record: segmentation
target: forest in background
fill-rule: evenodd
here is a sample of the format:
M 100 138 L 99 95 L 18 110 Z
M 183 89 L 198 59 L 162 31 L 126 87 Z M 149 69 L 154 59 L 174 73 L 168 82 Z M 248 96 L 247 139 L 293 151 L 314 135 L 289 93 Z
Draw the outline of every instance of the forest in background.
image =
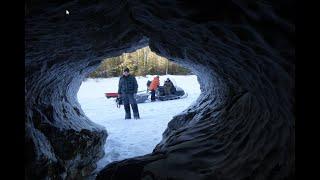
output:
M 159 56 L 151 51 L 148 46 L 131 53 L 124 53 L 118 57 L 114 57 L 105 59 L 97 69 L 88 76 L 91 78 L 102 78 L 117 77 L 122 75 L 123 70 L 127 67 L 130 69 L 130 73 L 136 76 L 145 76 L 149 74 L 156 75 L 164 75 L 168 74 L 175 75 L 188 75 L 193 73 L 191 71 L 175 63 L 171 62 L 167 59 L 163 57 Z

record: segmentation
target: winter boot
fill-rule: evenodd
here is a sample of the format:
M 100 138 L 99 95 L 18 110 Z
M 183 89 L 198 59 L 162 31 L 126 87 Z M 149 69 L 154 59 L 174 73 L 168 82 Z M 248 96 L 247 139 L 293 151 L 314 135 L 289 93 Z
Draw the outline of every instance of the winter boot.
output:
M 131 106 L 133 111 L 134 117 L 134 119 L 140 119 L 138 108 L 137 104 L 132 104 Z
M 130 105 L 129 104 L 125 104 L 127 105 L 124 105 L 125 113 L 125 119 L 131 119 Z

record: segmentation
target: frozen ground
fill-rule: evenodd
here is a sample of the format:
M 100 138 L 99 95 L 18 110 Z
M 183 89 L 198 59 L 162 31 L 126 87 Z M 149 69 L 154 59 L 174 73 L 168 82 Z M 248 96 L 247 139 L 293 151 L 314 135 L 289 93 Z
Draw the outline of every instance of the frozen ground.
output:
M 164 80 L 168 77 L 171 79 L 188 94 L 187 98 L 175 100 L 150 102 L 138 104 L 141 119 L 137 120 L 124 120 L 124 110 L 122 105 L 121 108 L 117 108 L 116 103 L 114 98 L 107 99 L 104 94 L 107 92 L 117 92 L 119 78 L 95 79 L 88 79 L 82 83 L 78 93 L 78 100 L 83 110 L 90 119 L 98 124 L 102 125 L 107 129 L 108 135 L 105 147 L 106 156 L 99 161 L 97 170 L 112 162 L 146 154 L 151 153 L 154 148 L 160 141 L 163 133 L 172 117 L 178 114 L 184 110 L 194 102 L 195 102 L 200 94 L 200 87 L 195 75 L 182 76 L 170 75 L 165 76 L 160 76 L 160 85 L 163 85 Z M 154 76 L 149 76 L 145 77 L 136 77 L 139 85 L 139 91 L 146 90 L 146 84 L 147 80 L 152 80 Z

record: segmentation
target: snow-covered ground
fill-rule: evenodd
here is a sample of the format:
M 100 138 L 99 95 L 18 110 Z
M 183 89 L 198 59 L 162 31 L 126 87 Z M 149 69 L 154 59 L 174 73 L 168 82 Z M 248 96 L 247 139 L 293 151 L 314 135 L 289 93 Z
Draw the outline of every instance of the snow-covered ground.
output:
M 106 156 L 99 161 L 97 170 L 112 162 L 143 155 L 151 153 L 154 148 L 160 141 L 163 133 L 172 117 L 178 114 L 184 110 L 194 102 L 195 102 L 200 94 L 200 86 L 195 75 L 182 76 L 172 75 L 167 75 L 165 76 L 160 76 L 160 85 L 163 85 L 165 79 L 168 77 L 177 85 L 188 93 L 188 97 L 183 99 L 164 101 L 160 101 L 143 103 L 138 105 L 141 119 L 137 120 L 124 120 L 124 110 L 122 105 L 121 108 L 117 108 L 116 103 L 114 98 L 107 99 L 104 94 L 107 92 L 117 92 L 119 78 L 95 79 L 88 79 L 82 83 L 78 93 L 78 100 L 83 110 L 90 119 L 96 123 L 102 125 L 107 129 L 108 135 L 105 147 Z M 154 76 L 148 76 L 146 77 L 136 77 L 139 85 L 139 91 L 146 90 L 146 86 L 147 80 L 152 80 Z

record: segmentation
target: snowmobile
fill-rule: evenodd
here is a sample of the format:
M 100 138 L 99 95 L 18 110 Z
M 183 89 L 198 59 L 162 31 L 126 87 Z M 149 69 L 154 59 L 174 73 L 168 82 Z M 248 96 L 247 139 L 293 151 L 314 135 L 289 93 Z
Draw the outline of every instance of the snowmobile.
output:
M 173 100 L 176 99 L 185 98 L 187 95 L 183 89 L 177 86 L 175 86 L 175 91 L 170 93 L 171 94 L 165 94 L 164 87 L 165 86 L 159 86 L 156 91 L 156 99 L 157 99 L 161 101 Z
M 158 87 L 155 93 L 155 98 L 161 101 L 164 101 L 177 99 L 186 98 L 188 95 L 182 88 L 176 85 L 175 81 L 171 79 L 171 81 L 173 84 L 173 88 L 171 90 L 170 94 L 166 94 L 165 91 L 165 87 L 163 86 L 158 86 Z M 152 81 L 149 80 L 148 80 L 147 85 L 148 89 Z
M 159 86 L 156 91 L 155 94 L 155 98 L 158 100 L 163 101 L 179 99 L 186 98 L 188 95 L 182 88 L 176 85 L 174 85 L 173 92 L 172 90 L 170 94 L 165 94 L 164 86 Z M 145 91 L 138 91 L 136 95 L 136 99 L 137 103 L 141 103 L 150 102 L 150 92 L 148 89 Z M 106 98 L 116 98 L 117 105 L 118 107 L 123 104 L 121 98 L 118 97 L 118 93 L 105 93 Z M 149 87 L 151 83 L 150 79 L 147 83 L 147 87 Z

